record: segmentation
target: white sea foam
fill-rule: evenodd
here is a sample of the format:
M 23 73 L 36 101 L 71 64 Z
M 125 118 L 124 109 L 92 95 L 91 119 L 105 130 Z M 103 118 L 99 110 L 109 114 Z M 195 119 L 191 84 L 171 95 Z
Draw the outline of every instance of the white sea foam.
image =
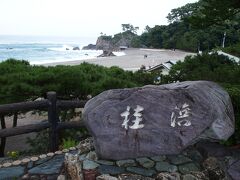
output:
M 31 59 L 30 64 L 34 65 L 38 65 L 52 63 L 62 62 L 79 61 L 77 60 L 81 61 L 89 59 L 93 59 L 98 58 L 96 57 L 103 53 L 103 51 L 101 50 L 80 50 L 75 52 L 79 52 L 79 55 L 77 57 L 75 56 L 70 57 L 66 58 L 61 57 L 63 56 L 57 57 L 56 57 L 53 59 L 46 59 L 36 60 L 32 60 Z M 71 53 L 71 51 L 68 52 Z
M 83 61 L 89 59 L 94 59 L 98 57 L 81 57 L 83 58 L 71 59 L 61 59 L 47 60 L 33 61 L 30 62 L 31 65 L 40 65 L 52 63 L 66 62 L 77 61 Z
M 62 47 L 56 48 L 48 48 L 48 50 L 57 51 L 72 51 L 74 47 L 73 47 L 69 45 L 63 45 Z
M 101 50 L 81 50 L 78 52 L 81 52 L 81 56 L 72 58 L 68 58 L 66 59 L 65 57 L 65 59 L 61 57 L 53 59 L 43 60 L 34 60 L 30 61 L 30 64 L 35 65 L 41 65 L 51 63 L 65 62 L 78 61 L 83 61 L 91 59 L 96 59 L 97 57 L 98 56 L 102 54 L 104 52 Z M 127 55 L 123 52 L 112 52 L 117 56 L 122 56 Z
M 122 56 L 127 55 L 123 52 L 113 52 L 114 55 L 118 56 Z

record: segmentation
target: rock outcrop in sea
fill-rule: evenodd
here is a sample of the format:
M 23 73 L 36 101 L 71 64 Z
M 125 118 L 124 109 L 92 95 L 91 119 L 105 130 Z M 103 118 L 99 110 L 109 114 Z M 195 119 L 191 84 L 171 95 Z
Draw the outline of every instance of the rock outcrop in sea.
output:
M 111 37 L 107 36 L 101 36 L 99 37 L 98 38 L 96 44 L 96 49 L 99 50 L 104 50 L 113 51 L 114 49 L 114 47 Z
M 116 56 L 112 51 L 109 51 L 105 50 L 104 49 L 103 54 L 102 54 L 97 57 L 103 57 Z
M 78 47 L 73 47 L 73 50 L 80 50 L 80 48 Z
M 96 44 L 96 49 L 99 50 L 107 50 L 112 51 L 121 49 L 120 48 L 120 46 L 129 47 L 131 47 L 133 38 L 137 35 L 131 32 L 122 32 L 124 33 L 119 33 L 114 35 L 113 37 L 111 36 L 102 36 L 98 37 Z
M 114 35 L 113 37 L 111 36 L 107 36 L 105 35 L 99 36 L 96 42 L 96 45 L 92 44 L 90 44 L 82 48 L 84 50 L 97 50 L 114 51 L 119 51 L 121 46 L 126 47 L 131 47 L 132 41 L 135 36 L 137 36 L 137 35 L 131 32 L 122 32 L 124 33 L 119 33 Z
M 82 50 L 96 50 L 96 46 L 97 45 L 91 44 L 88 45 L 83 47 Z

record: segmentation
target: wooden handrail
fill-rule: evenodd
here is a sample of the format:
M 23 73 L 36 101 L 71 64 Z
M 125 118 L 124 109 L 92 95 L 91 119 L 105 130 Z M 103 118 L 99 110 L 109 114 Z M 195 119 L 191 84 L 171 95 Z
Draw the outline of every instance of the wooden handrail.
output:
M 17 135 L 25 134 L 33 132 L 38 132 L 44 129 L 50 128 L 51 126 L 51 124 L 47 122 L 42 123 L 32 124 L 28 125 L 20 126 L 12 128 L 0 129 L 0 138 L 7 137 L 9 137 Z M 80 121 L 72 121 L 70 122 L 63 122 L 59 123 L 57 127 L 57 131 L 64 129 L 76 129 L 80 128 L 85 127 L 84 123 Z
M 60 109 L 65 110 L 63 109 L 78 108 L 83 108 L 87 101 L 82 100 L 76 101 L 78 100 L 73 101 L 65 100 L 58 100 L 57 103 L 57 107 Z
M 76 129 L 85 127 L 84 123 L 81 121 L 71 121 L 69 122 L 62 122 L 58 124 L 57 130 L 68 129 Z
M 50 123 L 46 122 L 44 123 L 32 124 L 28 125 L 20 126 L 12 128 L 1 129 L 0 132 L 0 138 L 5 137 L 10 137 L 12 136 L 24 134 L 34 132 L 38 132 L 42 130 L 50 127 L 51 126 Z
M 66 100 L 57 100 L 56 92 L 47 92 L 47 99 L 39 100 L 38 101 L 24 102 L 8 104 L 0 105 L 0 112 L 2 128 L 4 128 L 5 121 L 4 116 L 8 114 L 14 114 L 14 122 L 12 128 L 0 129 L 0 137 L 3 142 L 0 147 L 0 156 L 2 156 L 4 151 L 5 144 L 4 143 L 5 138 L 8 137 L 23 134 L 34 132 L 38 132 L 45 129 L 49 128 L 49 132 L 50 150 L 53 152 L 57 150 L 58 146 L 58 134 L 60 130 L 72 128 L 76 129 L 80 128 L 85 127 L 84 123 L 79 121 L 63 122 L 59 122 L 58 114 L 59 110 L 65 110 L 73 108 L 83 108 L 87 101 L 80 101 L 76 100 L 72 101 Z M 17 121 L 16 114 L 19 112 L 30 111 L 33 110 L 44 110 L 48 111 L 48 122 L 27 125 L 15 127 L 13 127 L 17 125 Z
M 46 99 L 37 101 L 24 102 L 16 103 L 0 105 L 0 114 L 5 114 L 17 112 L 22 111 L 26 111 L 38 109 L 38 110 L 47 109 L 49 105 L 49 101 Z M 62 100 L 58 100 L 57 103 L 57 107 L 60 109 L 65 110 L 63 109 L 78 108 L 83 108 L 87 101 L 82 100 L 78 101 Z
M 43 100 L 27 102 L 24 102 L 8 104 L 0 105 L 0 114 L 4 114 L 13 113 L 21 111 L 28 111 L 36 109 L 42 110 L 40 109 L 46 109 L 49 105 L 49 101 L 46 99 Z

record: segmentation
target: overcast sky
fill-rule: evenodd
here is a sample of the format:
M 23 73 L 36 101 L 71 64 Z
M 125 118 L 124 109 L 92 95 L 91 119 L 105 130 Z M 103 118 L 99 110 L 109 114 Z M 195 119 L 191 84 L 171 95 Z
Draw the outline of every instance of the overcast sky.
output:
M 198 0 L 0 0 L 0 35 L 32 35 L 55 36 L 64 36 L 87 37 L 96 37 L 100 35 L 100 31 L 108 35 L 112 35 L 121 31 L 121 24 L 129 23 L 140 27 L 140 34 L 146 25 L 152 26 L 167 24 L 166 16 L 171 10 L 171 9 L 179 7 L 188 3 L 196 2 Z

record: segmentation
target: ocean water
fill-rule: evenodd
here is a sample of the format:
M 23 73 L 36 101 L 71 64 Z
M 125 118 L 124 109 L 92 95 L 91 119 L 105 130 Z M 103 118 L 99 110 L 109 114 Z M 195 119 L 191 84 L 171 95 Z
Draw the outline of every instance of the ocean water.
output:
M 95 58 L 103 52 L 100 50 L 82 50 L 81 51 L 82 47 L 87 45 L 91 43 L 95 44 L 97 38 L 65 37 L 29 36 L 0 36 L 0 62 L 10 58 L 13 58 L 21 60 L 26 60 L 30 62 L 30 64 L 37 64 L 35 65 L 41 64 L 58 62 L 69 61 L 90 59 Z M 80 50 L 73 50 L 74 47 L 79 47 Z

